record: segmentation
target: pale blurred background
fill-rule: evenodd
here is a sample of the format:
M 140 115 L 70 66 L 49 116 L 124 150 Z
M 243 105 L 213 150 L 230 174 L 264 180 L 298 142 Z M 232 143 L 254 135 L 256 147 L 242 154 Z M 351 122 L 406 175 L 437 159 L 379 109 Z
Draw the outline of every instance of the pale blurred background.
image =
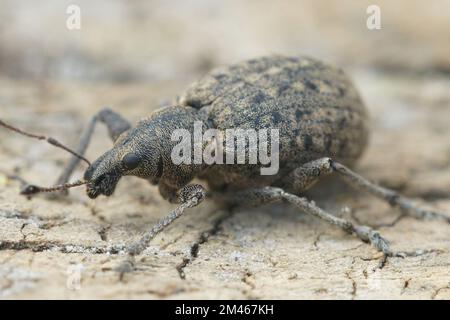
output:
M 410 70 L 421 73 L 450 72 L 450 1 L 440 0 L 427 2 L 406 0 L 388 1 L 311 1 L 233 0 L 227 1 L 211 0 L 189 1 L 182 0 L 166 1 L 93 1 L 85 0 L 67 1 L 59 0 L 31 1 L 0 0 L 0 76 L 21 79 L 47 79 L 108 82 L 159 81 L 163 79 L 194 79 L 214 66 L 271 53 L 293 54 L 304 53 L 331 61 L 348 68 L 369 68 L 394 71 Z M 69 31 L 66 27 L 66 10 L 69 4 L 77 4 L 81 10 L 81 30 Z M 381 8 L 381 30 L 368 30 L 366 26 L 367 8 L 372 3 Z

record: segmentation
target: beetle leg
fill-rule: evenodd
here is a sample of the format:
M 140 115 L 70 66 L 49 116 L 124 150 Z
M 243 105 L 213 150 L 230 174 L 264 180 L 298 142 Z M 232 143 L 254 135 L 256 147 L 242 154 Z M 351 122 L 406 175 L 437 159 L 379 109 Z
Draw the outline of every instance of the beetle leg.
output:
M 126 248 L 126 252 L 129 254 L 129 259 L 125 261 L 118 267 L 118 271 L 122 273 L 125 272 L 130 271 L 130 268 L 133 264 L 134 256 L 138 255 L 147 248 L 150 241 L 158 234 L 178 218 L 183 215 L 186 209 L 194 207 L 200 204 L 204 200 L 206 193 L 203 187 L 197 184 L 192 184 L 184 187 L 177 193 L 181 204 L 173 210 L 156 224 L 137 241 Z
M 304 198 L 284 191 L 283 189 L 275 187 L 266 187 L 262 188 L 250 189 L 232 195 L 227 203 L 232 205 L 239 204 L 254 206 L 271 203 L 278 202 L 285 200 L 294 205 L 302 211 L 308 214 L 340 228 L 346 232 L 355 235 L 364 242 L 368 242 L 384 254 L 385 257 L 394 257 L 417 256 L 426 253 L 424 250 L 420 250 L 411 252 L 395 252 L 390 249 L 389 242 L 376 231 L 368 226 L 362 225 L 356 225 L 349 221 L 329 213 L 318 207 L 315 203 Z
M 333 171 L 338 173 L 348 184 L 358 189 L 362 189 L 371 194 L 389 203 L 393 207 L 397 207 L 405 214 L 418 219 L 439 219 L 450 223 L 450 216 L 444 213 L 425 209 L 415 204 L 412 200 L 402 196 L 394 191 L 377 185 L 369 181 L 351 170 L 345 166 L 330 159 L 328 160 Z
M 99 121 L 106 124 L 110 137 L 114 142 L 120 135 L 120 134 L 131 128 L 131 124 L 118 114 L 108 108 L 104 108 L 94 116 L 91 119 L 89 123 L 82 133 L 76 152 L 83 156 L 90 142 L 96 125 Z M 56 181 L 56 185 L 67 183 L 80 160 L 78 157 L 73 156 L 69 161 L 61 174 Z
M 450 222 L 450 217 L 444 213 L 429 210 L 422 208 L 415 204 L 412 200 L 402 196 L 392 190 L 376 185 L 343 165 L 329 158 L 322 158 L 310 162 L 294 170 L 291 175 L 295 178 L 291 181 L 287 181 L 282 185 L 297 194 L 306 190 L 316 182 L 323 176 L 336 172 L 349 184 L 356 189 L 361 189 L 387 202 L 393 207 L 397 207 L 401 210 L 403 214 L 411 216 L 418 219 L 439 219 Z

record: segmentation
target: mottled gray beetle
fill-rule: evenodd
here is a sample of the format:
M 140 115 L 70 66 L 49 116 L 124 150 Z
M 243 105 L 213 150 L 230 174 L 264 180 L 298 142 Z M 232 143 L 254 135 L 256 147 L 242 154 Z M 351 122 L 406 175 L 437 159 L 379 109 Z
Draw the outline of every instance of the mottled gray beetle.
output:
M 119 115 L 108 109 L 101 110 L 91 121 L 82 136 L 80 145 L 75 152 L 63 146 L 53 139 L 46 139 L 51 143 L 72 152 L 74 156 L 59 179 L 61 185 L 51 188 L 29 186 L 21 193 L 29 194 L 45 191 L 63 190 L 74 185 L 87 184 L 87 195 L 92 198 L 112 195 L 120 177 L 127 175 L 137 176 L 158 185 L 162 196 L 172 202 L 180 202 L 179 206 L 143 236 L 141 240 L 125 250 L 132 256 L 141 253 L 154 236 L 182 214 L 188 208 L 195 207 L 203 201 L 206 193 L 201 185 L 188 183 L 194 178 L 199 178 L 207 182 L 211 194 L 220 194 L 227 204 L 236 205 L 243 201 L 248 205 L 258 205 L 284 200 L 297 206 L 300 210 L 341 228 L 365 241 L 369 242 L 386 256 L 415 255 L 419 253 L 393 252 L 389 247 L 388 242 L 370 227 L 358 225 L 328 213 L 300 195 L 322 177 L 335 172 L 349 183 L 386 201 L 391 205 L 416 218 L 438 218 L 450 222 L 450 217 L 444 214 L 423 209 L 393 191 L 373 184 L 349 169 L 362 154 L 368 139 L 368 118 L 366 110 L 356 90 L 342 70 L 314 59 L 303 57 L 271 56 L 252 60 L 214 70 L 189 88 L 176 105 L 163 108 L 153 113 L 150 117 L 140 121 L 134 128 Z M 259 166 L 219 164 L 209 165 L 174 165 L 171 159 L 171 151 L 175 143 L 171 139 L 172 130 L 183 128 L 192 131 L 194 121 L 202 121 L 207 127 L 220 129 L 235 128 L 252 129 L 279 128 L 280 134 L 279 173 L 271 176 L 260 176 Z M 115 145 L 88 167 L 83 180 L 72 185 L 67 182 L 77 164 L 85 152 L 97 121 L 104 122 Z M 1 122 L 5 126 L 22 133 L 26 133 Z

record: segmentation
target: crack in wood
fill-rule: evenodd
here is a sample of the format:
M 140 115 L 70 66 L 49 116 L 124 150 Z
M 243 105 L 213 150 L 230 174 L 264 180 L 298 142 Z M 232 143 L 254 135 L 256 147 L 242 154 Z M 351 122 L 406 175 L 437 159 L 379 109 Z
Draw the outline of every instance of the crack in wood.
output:
M 225 214 L 221 214 L 218 219 L 214 222 L 212 227 L 208 230 L 201 233 L 198 239 L 192 244 L 190 248 L 188 257 L 184 257 L 181 263 L 177 265 L 176 269 L 181 279 L 186 279 L 185 268 L 197 258 L 200 248 L 203 244 L 207 243 L 209 239 L 217 234 L 220 230 L 222 225 L 226 220 L 231 218 L 235 213 L 229 209 Z

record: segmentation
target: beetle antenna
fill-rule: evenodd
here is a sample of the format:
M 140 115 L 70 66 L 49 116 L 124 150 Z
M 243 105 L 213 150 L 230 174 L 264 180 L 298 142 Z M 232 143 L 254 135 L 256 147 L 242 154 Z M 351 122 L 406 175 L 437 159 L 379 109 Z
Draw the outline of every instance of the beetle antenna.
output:
M 26 132 L 18 128 L 6 123 L 2 120 L 0 118 L 0 126 L 2 126 L 8 129 L 16 132 L 25 136 L 33 138 L 40 140 L 44 140 L 48 142 L 50 144 L 66 151 L 70 153 L 80 159 L 84 161 L 90 166 L 92 164 L 86 158 L 69 148 L 64 145 L 55 139 L 51 137 L 47 137 L 43 135 L 39 135 Z
M 89 182 L 86 180 L 79 180 L 72 183 L 68 183 L 60 185 L 58 185 L 50 187 L 42 187 L 34 185 L 28 185 L 19 193 L 22 195 L 31 195 L 43 192 L 47 192 L 64 191 L 71 188 L 87 184 Z

